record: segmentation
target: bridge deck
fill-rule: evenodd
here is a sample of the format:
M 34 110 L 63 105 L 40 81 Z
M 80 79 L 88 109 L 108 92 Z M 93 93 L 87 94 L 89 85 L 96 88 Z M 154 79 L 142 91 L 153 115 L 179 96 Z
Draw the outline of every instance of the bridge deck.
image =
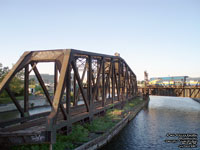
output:
M 50 112 L 46 112 L 41 114 L 46 114 L 45 116 L 24 122 L 22 119 L 21 123 L 13 124 L 10 123 L 11 125 L 4 128 L 2 127 L 0 129 L 0 141 L 1 145 L 13 144 L 13 143 L 17 144 L 34 143 L 50 143 L 49 138 L 48 130 L 46 130 L 46 123 L 47 119 L 46 118 Z M 72 107 L 71 112 L 71 123 L 73 123 L 89 118 L 89 114 L 86 110 L 86 108 L 83 104 L 75 107 Z M 109 108 L 114 106 L 121 105 L 122 101 L 114 101 L 114 103 L 113 104 L 111 99 L 107 99 L 105 108 L 101 106 L 102 101 L 99 101 L 95 102 L 95 110 L 94 115 L 95 115 L 104 111 Z M 67 126 L 68 122 L 65 120 L 63 120 L 63 116 L 61 112 L 58 115 L 57 120 L 58 124 L 59 124 L 57 128 L 61 128 Z M 9 121 L 5 122 L 2 122 L 1 127 L 3 124 L 8 125 Z

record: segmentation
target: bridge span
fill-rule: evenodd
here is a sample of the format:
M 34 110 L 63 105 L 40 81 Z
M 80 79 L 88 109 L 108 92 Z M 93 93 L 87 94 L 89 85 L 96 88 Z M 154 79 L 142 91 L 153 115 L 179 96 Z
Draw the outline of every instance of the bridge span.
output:
M 196 98 L 200 98 L 200 87 L 193 86 L 195 87 L 189 86 L 172 87 L 155 87 L 147 86 L 145 87 L 138 87 L 138 91 L 141 93 L 150 95 L 167 96 L 185 97 Z
M 93 116 L 105 111 L 105 110 L 118 105 L 122 105 L 127 101 L 135 97 L 137 93 L 137 81 L 136 76 L 126 62 L 119 56 L 106 55 L 71 49 L 62 49 L 58 50 L 36 51 L 29 51 L 25 52 L 0 84 L 0 94 L 5 90 L 11 98 L 17 109 L 22 117 L 13 119 L 8 121 L 0 122 L 0 145 L 8 145 L 43 143 L 56 143 L 56 134 L 58 131 L 69 130 L 73 123 L 83 120 L 91 120 Z M 30 105 L 29 104 L 29 95 L 28 91 L 29 85 L 29 73 L 34 72 L 38 80 L 51 107 L 51 111 L 32 115 L 29 114 Z M 51 96 L 41 76 L 37 67 L 39 63 L 48 62 L 54 63 L 54 94 Z M 24 70 L 24 106 L 21 106 L 15 97 L 12 91 L 9 87 L 9 83 L 17 73 L 22 70 Z M 83 105 L 77 105 L 77 101 L 82 101 Z

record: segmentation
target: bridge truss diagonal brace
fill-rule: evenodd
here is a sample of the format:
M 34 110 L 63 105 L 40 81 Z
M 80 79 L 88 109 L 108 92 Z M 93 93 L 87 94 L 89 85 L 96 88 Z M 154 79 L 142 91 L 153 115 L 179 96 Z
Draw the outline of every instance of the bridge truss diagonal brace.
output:
M 12 94 L 11 90 L 7 87 L 5 88 L 8 94 L 14 103 L 21 115 L 21 117 L 24 117 L 25 116 L 23 108 L 21 106 L 18 102 L 14 95 Z
M 94 103 L 94 99 L 97 93 L 97 91 L 99 87 L 100 81 L 99 83 L 100 79 L 100 74 L 102 70 L 102 67 L 104 62 L 104 58 L 103 57 L 100 63 L 100 66 L 98 71 L 96 83 L 94 87 L 95 87 L 94 90 L 94 92 L 92 96 L 92 100 Z
M 44 83 L 40 74 L 35 64 L 36 63 L 31 63 L 31 65 L 36 76 L 41 86 L 48 101 L 50 105 L 51 106 L 52 106 L 52 102 L 49 94 L 47 89 L 46 88 L 45 83 Z
M 83 85 L 82 84 L 83 80 L 81 79 L 80 78 L 80 74 L 79 76 L 78 70 L 76 66 L 74 61 L 72 61 L 72 67 L 74 71 L 74 73 L 76 77 L 79 87 L 81 93 L 83 97 L 84 102 L 86 106 L 88 113 L 89 111 L 89 104 L 84 92 Z
M 52 110 L 50 114 L 47 118 L 47 130 L 53 130 L 53 126 L 54 126 L 56 122 L 56 118 L 58 111 L 59 105 L 62 103 L 60 103 L 62 98 L 65 85 L 65 80 L 68 66 L 71 55 L 71 50 L 66 50 L 68 51 L 64 51 L 64 57 L 62 63 L 62 65 L 61 69 L 58 83 L 56 88 L 55 95 L 53 101 L 53 105 Z
M 28 52 L 24 52 L 24 53 L 13 67 L 6 76 L 3 80 L 0 85 L 0 95 L 1 93 L 9 83 L 18 71 L 22 69 L 25 65 L 29 63 L 31 59 L 30 60 L 31 56 L 31 52 L 27 51 Z

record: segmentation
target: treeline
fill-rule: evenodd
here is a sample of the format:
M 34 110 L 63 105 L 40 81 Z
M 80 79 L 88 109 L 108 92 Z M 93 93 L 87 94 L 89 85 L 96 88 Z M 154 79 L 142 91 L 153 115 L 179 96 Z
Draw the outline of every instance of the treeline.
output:
M 14 95 L 17 96 L 19 96 L 23 95 L 24 89 L 24 70 L 21 71 L 15 75 L 15 76 L 11 81 L 9 85 L 9 87 Z M 4 64 L 0 63 L 0 84 L 2 81 L 8 73 L 10 71 L 9 67 L 6 67 L 2 65 Z M 0 94 L 0 98 L 8 97 L 8 95 L 6 91 L 5 90 Z

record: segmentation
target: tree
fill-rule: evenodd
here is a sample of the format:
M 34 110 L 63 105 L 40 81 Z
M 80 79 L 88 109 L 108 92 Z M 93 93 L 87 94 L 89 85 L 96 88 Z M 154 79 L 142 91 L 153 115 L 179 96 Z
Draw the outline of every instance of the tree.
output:
M 3 67 L 2 63 L 0 63 L 0 81 L 2 81 L 5 76 L 9 71 L 9 68 L 7 67 Z
M 33 78 L 32 77 L 29 81 L 30 86 L 31 85 L 35 85 L 36 83 L 35 79 Z
M 3 67 L 2 63 L 0 63 L 0 83 L 2 81 L 5 76 L 8 72 L 8 70 L 9 72 L 8 67 Z M 0 96 L 1 97 L 8 97 L 8 94 L 4 91 L 3 91 Z
M 9 86 L 14 95 L 19 96 L 19 95 L 23 95 L 23 81 L 24 75 L 23 77 L 24 71 L 23 69 L 22 71 L 21 71 L 15 75 L 15 78 L 14 76 L 9 85 Z M 0 63 L 0 83 L 8 73 L 10 71 L 9 67 L 3 67 L 2 63 Z M 4 91 L 1 95 L 0 97 L 6 97 L 8 96 L 6 92 Z

